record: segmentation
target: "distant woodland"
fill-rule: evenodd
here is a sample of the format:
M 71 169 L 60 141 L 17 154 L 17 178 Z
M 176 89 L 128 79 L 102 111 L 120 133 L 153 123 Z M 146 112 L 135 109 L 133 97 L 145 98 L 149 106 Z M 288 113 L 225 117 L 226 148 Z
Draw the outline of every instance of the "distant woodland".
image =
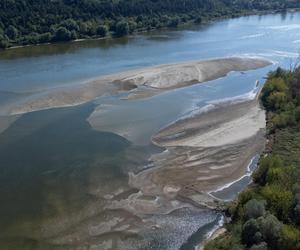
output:
M 191 22 L 200 23 L 222 17 L 233 17 L 256 12 L 274 10 L 279 11 L 283 11 L 289 8 L 296 8 L 300 6 L 300 1 L 294 0 L 275 0 L 271 1 L 267 0 L 0 0 L 0 48 L 6 48 L 12 46 L 53 42 L 65 41 L 88 38 L 96 38 L 110 36 L 124 36 L 135 32 L 166 27 L 176 27 L 183 23 Z

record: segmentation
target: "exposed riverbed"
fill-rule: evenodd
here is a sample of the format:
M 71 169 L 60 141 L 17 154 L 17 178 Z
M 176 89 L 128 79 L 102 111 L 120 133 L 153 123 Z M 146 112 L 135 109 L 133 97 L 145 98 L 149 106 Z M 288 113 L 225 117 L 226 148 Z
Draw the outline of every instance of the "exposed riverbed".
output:
M 222 220 L 222 214 L 211 209 L 224 200 L 233 199 L 250 181 L 249 176 L 255 167 L 257 156 L 264 146 L 265 117 L 257 98 L 267 72 L 279 65 L 289 67 L 298 56 L 300 33 L 300 13 L 288 13 L 283 15 L 254 16 L 222 21 L 206 26 L 192 27 L 188 30 L 154 32 L 122 39 L 99 41 L 86 41 L 74 43 L 21 48 L 0 52 L 0 225 L 3 230 L 0 236 L 0 249 L 13 249 L 191 249 L 203 241 Z

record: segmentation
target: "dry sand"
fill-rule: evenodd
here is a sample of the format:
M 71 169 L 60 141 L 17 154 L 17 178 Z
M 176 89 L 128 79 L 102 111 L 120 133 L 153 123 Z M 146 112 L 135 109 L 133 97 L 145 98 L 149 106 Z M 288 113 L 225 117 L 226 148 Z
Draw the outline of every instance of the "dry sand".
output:
M 157 134 L 153 136 L 153 142 L 158 145 L 167 148 L 164 152 L 151 157 L 154 167 L 140 173 L 130 175 L 130 185 L 141 190 L 143 194 L 156 196 L 161 195 L 167 198 L 171 196 L 165 192 L 166 187 L 172 187 L 172 197 L 188 199 L 194 203 L 211 207 L 215 207 L 215 201 L 209 196 L 209 192 L 213 191 L 241 177 L 247 170 L 247 166 L 254 155 L 261 152 L 264 146 L 265 122 L 265 113 L 260 107 L 257 99 L 241 103 L 226 105 L 205 113 L 181 120 L 163 129 Z
M 256 58 L 246 58 L 233 57 L 227 58 L 202 61 L 187 62 L 172 64 L 162 65 L 105 76 L 98 79 L 89 81 L 75 86 L 65 87 L 61 87 L 50 90 L 44 93 L 35 94 L 11 106 L 9 114 L 19 114 L 56 107 L 63 107 L 81 104 L 87 102 L 104 95 L 115 93 L 122 91 L 127 91 L 139 89 L 139 91 L 133 91 L 131 98 L 140 98 L 155 95 L 167 90 L 182 87 L 223 77 L 232 71 L 243 71 L 257 69 L 271 64 L 271 62 L 264 59 Z
M 184 207 L 205 206 L 213 208 L 217 205 L 217 201 L 208 194 L 242 176 L 247 170 L 247 166 L 253 156 L 261 151 L 264 146 L 265 116 L 259 105 L 258 100 L 254 99 L 240 103 L 226 105 L 218 107 L 214 110 L 183 119 L 168 126 L 157 133 L 152 139 L 154 144 L 167 149 L 163 152 L 152 156 L 149 163 L 152 167 L 135 174 L 129 172 L 129 185 L 137 191 L 118 199 L 119 191 L 114 194 L 105 194 L 98 204 L 92 204 L 78 214 L 70 215 L 73 219 L 63 218 L 45 223 L 42 237 L 46 242 L 56 245 L 71 246 L 65 249 L 75 249 L 73 246 L 79 246 L 76 249 L 85 249 L 85 242 L 93 243 L 96 249 L 107 249 L 118 245 L 120 250 L 124 245 L 123 239 L 119 240 L 121 236 L 127 237 L 143 230 L 149 233 L 164 225 L 150 219 L 149 215 L 154 217 L 161 215 L 167 216 L 173 212 Z M 266 60 L 250 58 L 227 58 L 200 62 L 192 62 L 169 65 L 165 65 L 108 76 L 70 88 L 60 88 L 48 93 L 36 94 L 11 107 L 10 114 L 19 114 L 54 107 L 70 106 L 86 102 L 102 95 L 140 88 L 145 92 L 142 96 L 146 97 L 149 88 L 156 91 L 150 91 L 152 95 L 167 90 L 222 77 L 231 71 L 237 71 L 254 69 L 271 64 Z M 102 200 L 106 205 L 103 211 Z

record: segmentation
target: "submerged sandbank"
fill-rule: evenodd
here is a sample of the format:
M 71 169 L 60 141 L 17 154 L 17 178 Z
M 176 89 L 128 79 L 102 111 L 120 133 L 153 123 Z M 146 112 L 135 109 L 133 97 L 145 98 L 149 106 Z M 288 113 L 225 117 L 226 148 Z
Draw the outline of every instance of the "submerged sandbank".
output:
M 21 114 L 34 111 L 58 107 L 72 106 L 84 103 L 92 100 L 98 97 L 124 91 L 129 91 L 129 98 L 142 98 L 155 95 L 167 90 L 178 88 L 211 80 L 225 76 L 232 71 L 242 71 L 251 70 L 267 66 L 272 63 L 268 60 L 260 58 L 249 58 L 232 57 L 202 61 L 186 62 L 162 65 L 105 76 L 76 85 L 56 88 L 45 92 L 33 94 L 16 103 L 12 104 L 8 110 L 8 114 Z
M 15 115 L 11 116 L 0 116 L 0 134 L 5 131 L 8 127 L 16 121 L 19 117 L 18 115 Z
M 258 100 L 254 98 L 255 99 L 242 102 L 225 104 L 207 112 L 197 114 L 178 121 L 164 128 L 152 137 L 152 141 L 157 145 L 166 148 L 164 152 L 159 154 L 153 155 L 151 159 L 154 167 L 136 174 L 130 174 L 130 185 L 141 190 L 143 194 L 152 195 L 156 196 L 161 195 L 168 198 L 190 200 L 193 204 L 197 204 L 212 207 L 216 206 L 216 200 L 209 193 L 218 189 L 226 184 L 234 181 L 242 176 L 248 171 L 247 167 L 253 156 L 261 152 L 264 146 L 265 122 L 265 113 L 260 107 Z
M 262 149 L 264 142 L 264 114 L 255 98 L 250 100 L 234 103 L 229 102 L 215 105 L 215 109 L 193 115 L 177 121 L 162 129 L 152 137 L 152 142 L 166 151 L 159 153 L 151 151 L 152 157 L 143 165 L 137 169 L 127 168 L 124 172 L 132 171 L 129 175 L 129 188 L 126 184 L 123 190 L 118 182 L 115 192 L 109 190 L 98 177 L 103 175 L 101 168 L 96 168 L 90 174 L 87 193 L 93 199 L 76 213 L 69 213 L 60 217 L 42 221 L 43 225 L 37 229 L 30 232 L 29 236 L 40 239 L 52 246 L 62 246 L 66 249 L 84 249 L 87 244 L 92 248 L 141 249 L 163 249 L 161 242 L 165 243 L 166 239 L 172 243 L 167 249 L 179 249 L 185 241 L 201 227 L 216 220 L 217 212 L 201 208 L 205 206 L 214 208 L 217 202 L 208 193 L 238 178 L 244 174 L 248 163 L 253 156 Z M 12 106 L 11 113 L 24 113 L 36 110 L 62 106 L 70 106 L 88 101 L 104 94 L 110 94 L 137 89 L 144 91 L 144 97 L 149 96 L 147 90 L 156 90 L 150 92 L 157 94 L 170 89 L 197 83 L 204 79 L 209 80 L 211 75 L 211 67 L 221 67 L 220 71 L 213 76 L 217 78 L 233 70 L 244 70 L 262 66 L 269 62 L 258 59 L 228 58 L 202 62 L 187 63 L 172 65 L 166 65 L 109 76 L 85 84 L 57 89 L 46 93 L 40 93 L 27 97 L 17 105 Z M 169 73 L 175 84 L 158 85 L 159 81 L 164 82 Z M 136 162 L 135 156 L 140 155 L 138 151 L 125 156 Z M 105 159 L 94 164 L 107 164 Z M 208 73 L 204 77 L 202 71 Z M 207 66 L 204 71 L 203 65 Z M 177 77 L 172 75 L 177 73 Z M 190 80 L 195 77 L 195 81 Z

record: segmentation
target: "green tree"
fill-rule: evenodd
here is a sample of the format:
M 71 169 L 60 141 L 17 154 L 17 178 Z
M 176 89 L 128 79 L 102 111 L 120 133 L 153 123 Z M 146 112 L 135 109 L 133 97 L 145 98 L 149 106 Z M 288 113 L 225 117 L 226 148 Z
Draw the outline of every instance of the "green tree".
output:
M 254 219 L 249 219 L 251 220 L 246 221 L 242 228 L 242 242 L 245 243 L 248 247 L 251 246 L 256 243 L 255 240 L 255 236 L 259 231 L 260 230 L 258 222 Z
M 265 201 L 258 201 L 255 199 L 253 199 L 249 201 L 244 205 L 245 215 L 246 219 L 255 219 L 259 217 L 264 215 L 265 213 Z
M 121 21 L 119 21 L 116 25 L 116 32 L 115 30 L 116 36 L 120 37 L 123 36 L 130 34 L 129 33 L 129 26 L 127 22 L 123 20 Z
M 300 248 L 300 231 L 296 228 L 290 225 L 283 225 L 280 238 L 280 248 L 286 250 L 299 250 Z
M 59 27 L 55 32 L 55 38 L 54 36 L 55 41 L 67 41 L 71 40 L 71 32 L 64 27 Z
M 249 250 L 268 250 L 267 243 L 265 242 L 261 242 L 263 243 L 256 244 L 252 246 Z
M 259 228 L 264 240 L 266 241 L 271 250 L 272 249 L 276 249 L 278 246 L 278 240 L 279 242 L 282 226 L 281 222 L 273 215 L 271 214 L 269 214 L 264 217 L 260 217 L 256 220 L 258 220 Z
M 14 40 L 16 39 L 18 35 L 18 32 L 17 27 L 16 29 L 13 25 L 9 25 L 9 26 L 6 31 L 6 35 L 7 35 L 9 39 Z
M 254 181 L 255 182 L 260 184 L 263 185 L 266 183 L 267 174 L 270 168 L 278 168 L 283 166 L 282 160 L 278 156 L 270 155 L 269 156 L 262 158 L 259 163 L 259 166 L 255 172 L 254 172 L 252 177 Z
M 9 46 L 9 42 L 7 37 L 4 35 L 0 34 L 0 48 L 3 49 L 7 48 Z
M 273 185 L 267 185 L 261 190 L 262 194 L 267 201 L 268 205 L 270 208 L 278 217 L 279 218 L 283 220 L 288 220 L 290 214 L 292 210 L 293 204 L 293 195 L 291 191 L 287 190 L 285 190 L 280 186 L 276 184 L 271 184 Z
M 100 25 L 97 29 L 97 35 L 98 35 L 102 37 L 103 37 L 107 36 L 108 32 L 108 29 L 106 25 Z

